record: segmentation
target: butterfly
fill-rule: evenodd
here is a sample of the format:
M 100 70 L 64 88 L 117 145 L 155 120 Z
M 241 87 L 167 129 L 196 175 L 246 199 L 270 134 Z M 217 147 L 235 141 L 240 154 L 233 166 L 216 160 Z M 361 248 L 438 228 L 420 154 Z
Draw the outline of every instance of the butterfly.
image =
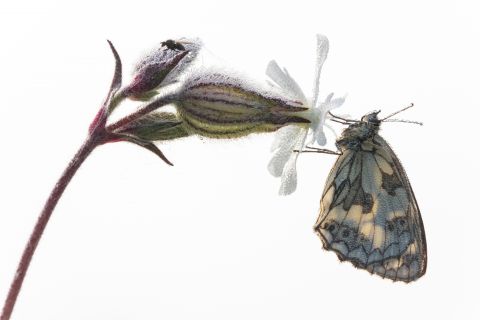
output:
M 364 269 L 373 274 L 396 281 L 411 282 L 425 274 L 427 263 L 427 247 L 423 223 L 418 205 L 406 174 L 398 158 L 388 144 L 378 133 L 381 123 L 394 114 L 382 119 L 378 118 L 379 110 L 363 116 L 360 121 L 350 120 L 332 115 L 332 120 L 348 125 L 336 142 L 339 156 L 327 179 L 321 200 L 319 216 L 313 229 L 322 240 L 324 249 L 334 251 L 341 261 L 348 261 L 358 268 Z M 313 152 L 334 153 L 330 150 L 311 148 Z M 413 106 L 412 105 L 393 114 Z

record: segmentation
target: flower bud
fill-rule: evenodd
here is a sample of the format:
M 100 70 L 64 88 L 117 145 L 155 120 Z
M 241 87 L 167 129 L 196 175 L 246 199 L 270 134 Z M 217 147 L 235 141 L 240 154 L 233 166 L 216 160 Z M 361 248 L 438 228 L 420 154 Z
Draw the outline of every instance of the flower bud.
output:
M 306 110 L 300 101 L 297 101 L 270 89 L 262 89 L 262 85 L 253 84 L 237 75 L 229 75 L 224 72 L 196 72 L 186 79 L 179 100 L 176 104 L 185 127 L 192 133 L 214 138 L 231 138 L 243 136 L 253 133 L 270 132 L 292 123 L 309 123 L 308 119 L 295 115 L 295 113 Z
M 186 40 L 185 38 L 177 41 L 169 40 L 163 42 L 149 53 L 138 63 L 134 69 L 132 82 L 122 90 L 122 94 L 132 99 L 141 100 L 148 100 L 157 93 L 155 89 L 159 87 L 176 81 L 176 79 L 196 57 L 201 47 L 201 43 L 199 39 Z

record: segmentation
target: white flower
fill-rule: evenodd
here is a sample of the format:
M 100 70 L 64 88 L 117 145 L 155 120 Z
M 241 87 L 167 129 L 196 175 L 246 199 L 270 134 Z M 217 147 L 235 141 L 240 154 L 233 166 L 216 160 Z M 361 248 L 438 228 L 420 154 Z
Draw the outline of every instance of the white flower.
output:
M 296 163 L 298 157 L 300 153 L 293 150 L 303 150 L 309 129 L 312 133 L 312 139 L 310 143 L 316 143 L 322 146 L 326 144 L 326 138 L 323 130 L 323 126 L 330 127 L 324 123 L 329 111 L 341 106 L 345 102 L 345 97 L 332 99 L 333 93 L 329 94 L 323 102 L 319 100 L 319 83 L 321 70 L 328 53 L 329 47 L 328 39 L 322 35 L 317 35 L 317 52 L 313 94 L 312 100 L 308 100 L 303 92 L 293 78 L 291 77 L 286 69 L 281 69 L 275 61 L 271 61 L 267 67 L 266 74 L 282 89 L 300 101 L 309 108 L 303 115 L 311 121 L 310 127 L 296 124 L 287 126 L 282 128 L 277 131 L 271 149 L 274 154 L 268 165 L 268 169 L 271 174 L 276 177 L 281 177 L 281 185 L 279 191 L 279 195 L 287 195 L 293 193 L 296 189 L 297 182 Z

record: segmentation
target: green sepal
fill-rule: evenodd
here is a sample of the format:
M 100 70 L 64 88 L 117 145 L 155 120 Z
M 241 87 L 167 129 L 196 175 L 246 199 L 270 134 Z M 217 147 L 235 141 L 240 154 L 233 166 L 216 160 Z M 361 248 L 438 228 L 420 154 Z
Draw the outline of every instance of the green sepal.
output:
M 144 102 L 149 101 L 157 95 L 159 94 L 159 91 L 157 90 L 153 90 L 142 93 L 132 96 L 128 97 L 133 100 L 140 101 Z
M 171 166 L 173 166 L 173 163 L 169 161 L 160 149 L 153 143 L 152 142 L 143 140 L 133 136 L 131 136 L 124 134 L 117 134 L 117 137 L 123 141 L 130 142 L 150 151 L 156 155 L 166 163 Z
M 153 112 L 139 119 L 116 131 L 116 133 L 125 134 L 129 136 L 137 137 L 138 139 L 146 141 L 162 141 L 175 139 L 185 137 L 189 135 L 188 131 L 183 125 L 182 121 L 178 118 L 176 114 L 167 112 Z

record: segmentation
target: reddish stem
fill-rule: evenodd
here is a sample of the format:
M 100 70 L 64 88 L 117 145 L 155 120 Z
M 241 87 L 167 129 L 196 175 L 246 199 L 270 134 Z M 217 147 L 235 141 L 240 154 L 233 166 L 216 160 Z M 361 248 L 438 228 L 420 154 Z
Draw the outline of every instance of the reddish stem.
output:
M 68 165 L 54 187 L 39 216 L 22 255 L 5 301 L 2 312 L 0 316 L 0 320 L 9 320 L 11 315 L 33 256 L 54 209 L 67 186 L 79 168 L 93 150 L 98 146 L 104 143 L 115 141 L 116 136 L 105 128 L 108 115 L 107 111 L 112 98 L 121 87 L 122 73 L 122 67 L 120 58 L 116 50 L 111 42 L 107 40 L 114 56 L 115 60 L 115 70 L 111 85 L 105 101 L 90 126 L 88 138 L 82 145 Z M 142 112 L 149 110 L 148 106 L 143 110 L 139 110 L 138 115 L 133 117 L 127 117 L 121 120 L 121 124 L 125 124 L 136 119 L 143 114 Z
M 98 112 L 89 127 L 89 133 L 92 133 L 97 127 L 102 126 L 104 127 L 106 120 L 105 113 L 105 109 L 103 106 Z
M 89 136 L 70 162 L 60 178 L 57 182 L 45 204 L 39 216 L 22 255 L 12 282 L 0 316 L 0 320 L 9 320 L 10 318 L 32 258 L 48 222 L 55 207 L 67 186 L 80 166 L 94 149 L 99 145 L 105 143 L 118 141 L 115 137 L 114 130 L 122 127 L 146 114 L 174 101 L 178 97 L 174 94 L 167 95 L 127 116 L 113 124 L 105 128 L 106 114 L 103 106 L 100 110 L 89 128 Z
M 114 131 L 138 119 L 146 114 L 174 101 L 179 97 L 175 94 L 168 94 L 145 106 L 105 128 L 108 115 L 106 111 L 111 100 L 121 85 L 121 61 L 113 45 L 109 42 L 111 48 L 115 57 L 116 63 L 115 72 L 109 92 L 104 103 L 91 124 L 89 128 L 89 135 L 87 139 L 74 156 L 53 189 L 42 210 L 38 218 L 21 258 L 4 304 L 2 312 L 0 316 L 0 320 L 9 320 L 11 315 L 33 256 L 54 209 L 67 186 L 80 166 L 94 149 L 101 144 L 111 142 L 120 141 Z M 158 151 L 163 160 L 170 164 L 160 151 Z
M 105 129 L 98 127 L 87 139 L 77 152 L 64 171 L 60 178 L 57 182 L 45 204 L 43 209 L 40 214 L 24 250 L 8 293 L 0 318 L 0 320 L 9 320 L 26 274 L 35 251 L 54 209 L 67 186 L 78 169 L 84 161 L 95 148 L 97 146 L 102 143 L 106 136 Z

